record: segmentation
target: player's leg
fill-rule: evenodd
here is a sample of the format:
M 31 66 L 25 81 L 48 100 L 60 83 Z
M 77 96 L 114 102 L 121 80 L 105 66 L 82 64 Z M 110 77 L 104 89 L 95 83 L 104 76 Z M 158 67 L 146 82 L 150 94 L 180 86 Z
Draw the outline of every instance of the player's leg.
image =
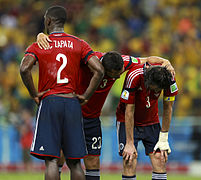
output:
M 158 153 L 152 154 L 154 153 L 150 154 L 149 155 L 152 165 L 153 170 L 152 175 L 152 180 L 166 180 L 167 178 L 166 167 L 166 163 L 163 159 L 162 161 L 161 158 L 160 152 L 156 152 Z
M 46 97 L 45 99 L 41 101 L 38 111 L 36 121 L 36 126 L 32 144 L 31 149 L 31 154 L 38 158 L 45 160 L 46 169 L 45 176 L 46 174 L 46 179 L 55 179 L 56 176 L 58 180 L 58 170 L 57 161 L 56 159 L 60 157 L 61 141 L 61 129 L 60 129 L 62 121 L 62 110 L 62 103 L 57 98 L 53 97 Z
M 81 167 L 80 163 L 80 159 L 84 158 L 87 154 L 86 149 L 83 126 L 82 118 L 81 107 L 77 98 L 66 98 L 66 100 L 64 104 L 65 112 L 65 117 L 63 121 L 62 132 L 62 149 L 65 157 L 67 161 L 67 166 L 68 166 L 70 170 L 71 178 L 73 180 L 79 179 L 80 180 L 85 179 L 84 173 Z
M 123 165 L 122 180 L 136 180 L 136 171 L 137 159 L 133 159 L 133 162 L 131 163 L 127 163 L 129 162 L 124 159 L 123 160 Z M 119 154 L 121 157 L 126 143 L 126 136 L 125 127 L 125 123 L 121 122 L 122 123 L 118 122 L 117 123 L 117 133 L 119 144 Z M 135 146 L 137 150 L 138 139 L 135 139 L 137 140 L 133 140 L 135 141 Z M 135 134 L 134 137 L 136 136 Z
M 84 118 L 83 120 L 84 124 L 84 128 L 86 144 L 87 145 L 88 155 L 84 158 L 84 162 L 86 170 L 85 176 L 86 178 L 86 180 L 99 180 L 100 178 L 100 160 L 99 158 L 101 151 L 102 138 L 101 123 L 99 118 L 90 119 Z
M 146 126 L 144 127 L 143 134 L 144 134 L 143 143 L 145 147 L 146 155 L 149 155 L 152 165 L 153 169 L 152 176 L 152 180 L 163 180 L 167 179 L 166 169 L 166 165 L 165 161 L 161 161 L 160 156 L 160 152 L 155 152 L 157 153 L 153 154 L 154 147 L 158 140 L 160 131 L 160 124 L 153 124 L 155 125 Z
M 85 177 L 84 172 L 81 167 L 80 159 L 66 159 L 67 166 L 69 167 L 70 171 L 71 180 L 85 180 Z
M 58 164 L 58 158 L 51 158 L 47 157 L 46 159 L 45 157 L 45 164 L 46 168 L 45 175 L 45 180 L 58 180 L 59 178 L 59 172 L 57 162 Z
M 65 158 L 62 150 L 61 149 L 61 154 L 59 159 L 58 160 L 58 161 L 57 165 L 58 163 L 59 173 L 59 180 L 62 178 L 60 178 L 61 174 L 62 168 L 65 162 Z

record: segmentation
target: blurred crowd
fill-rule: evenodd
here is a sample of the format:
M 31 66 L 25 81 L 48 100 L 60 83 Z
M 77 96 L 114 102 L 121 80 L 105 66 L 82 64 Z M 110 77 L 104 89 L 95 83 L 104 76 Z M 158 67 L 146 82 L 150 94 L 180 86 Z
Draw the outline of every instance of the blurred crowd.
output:
M 65 26 L 65 31 L 70 34 L 76 35 L 85 40 L 90 44 L 94 51 L 98 51 L 105 52 L 113 50 L 126 54 L 143 57 L 152 55 L 159 56 L 169 59 L 175 68 L 177 83 L 180 90 L 175 107 L 175 115 L 180 116 L 196 116 L 201 115 L 201 72 L 200 74 L 201 64 L 199 60 L 201 56 L 201 1 L 195 0 L 103 0 L 59 0 L 61 1 L 48 0 L 44 1 L 40 0 L 0 0 L 0 124 L 5 123 L 12 123 L 18 127 L 19 119 L 22 123 L 21 112 L 24 110 L 28 110 L 30 114 L 34 113 L 36 109 L 34 102 L 30 98 L 28 93 L 21 81 L 19 74 L 19 65 L 27 46 L 36 41 L 36 37 L 39 32 L 44 32 L 43 17 L 46 9 L 52 5 L 61 5 L 67 8 L 68 22 Z M 120 79 L 114 87 L 110 95 L 108 104 L 114 104 L 110 101 L 116 101 L 117 103 L 121 89 L 120 85 L 124 79 Z M 34 68 L 33 75 L 37 86 L 37 68 Z M 112 109 L 106 112 L 115 115 L 114 109 L 109 105 Z

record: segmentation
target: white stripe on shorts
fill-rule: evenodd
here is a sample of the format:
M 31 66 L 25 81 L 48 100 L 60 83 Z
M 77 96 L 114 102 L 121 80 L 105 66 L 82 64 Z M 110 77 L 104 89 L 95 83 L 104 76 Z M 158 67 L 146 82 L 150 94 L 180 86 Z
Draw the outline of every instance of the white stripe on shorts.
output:
M 33 151 L 35 146 L 36 134 L 37 136 L 38 122 L 39 118 L 42 105 L 42 100 L 41 103 L 40 103 L 37 117 L 36 121 L 36 125 L 35 129 L 34 136 L 31 147 L 31 151 Z

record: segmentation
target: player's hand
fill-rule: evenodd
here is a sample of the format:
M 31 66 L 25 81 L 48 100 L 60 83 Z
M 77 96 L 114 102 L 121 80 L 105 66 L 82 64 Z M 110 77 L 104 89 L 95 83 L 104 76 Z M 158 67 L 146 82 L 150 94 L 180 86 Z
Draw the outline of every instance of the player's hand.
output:
M 50 90 L 49 88 L 48 90 L 40 92 L 41 93 L 37 93 L 37 96 L 33 98 L 36 104 L 39 105 L 41 100 L 41 98 L 44 94 Z
M 166 162 L 168 159 L 168 154 L 172 153 L 171 152 L 171 150 L 169 146 L 168 139 L 168 132 L 160 132 L 159 139 L 154 148 L 154 149 L 153 153 L 155 154 L 157 149 L 159 149 L 161 152 L 161 160 L 164 160 Z
M 49 42 L 52 42 L 51 38 L 50 40 L 48 36 L 43 33 L 39 33 L 37 36 L 37 43 L 40 49 L 45 49 L 45 50 L 50 48 Z
M 175 74 L 175 71 L 173 67 L 169 61 L 167 60 L 163 62 L 162 65 L 162 66 L 167 68 L 167 70 L 169 70 L 174 78 Z
M 124 150 L 122 154 L 124 159 L 130 164 L 133 162 L 133 159 L 137 159 L 138 154 L 135 147 L 133 143 L 126 143 Z
M 79 101 L 81 106 L 86 104 L 88 101 L 84 95 L 80 95 L 76 94 L 76 98 L 77 97 Z

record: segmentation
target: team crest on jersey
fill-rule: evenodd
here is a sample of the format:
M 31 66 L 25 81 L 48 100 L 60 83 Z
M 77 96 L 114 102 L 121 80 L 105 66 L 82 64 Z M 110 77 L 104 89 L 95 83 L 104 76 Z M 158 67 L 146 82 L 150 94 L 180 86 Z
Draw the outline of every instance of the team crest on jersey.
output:
M 122 98 L 126 100 L 128 100 L 129 96 L 129 92 L 126 90 L 124 90 L 121 95 L 121 99 Z
M 131 61 L 134 63 L 138 63 L 138 60 L 134 57 L 131 56 Z
M 177 91 L 178 89 L 176 82 L 170 86 L 170 90 L 172 94 L 173 93 Z

